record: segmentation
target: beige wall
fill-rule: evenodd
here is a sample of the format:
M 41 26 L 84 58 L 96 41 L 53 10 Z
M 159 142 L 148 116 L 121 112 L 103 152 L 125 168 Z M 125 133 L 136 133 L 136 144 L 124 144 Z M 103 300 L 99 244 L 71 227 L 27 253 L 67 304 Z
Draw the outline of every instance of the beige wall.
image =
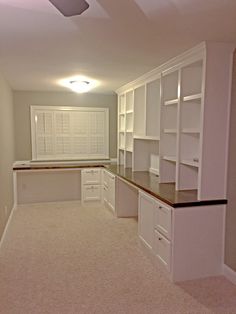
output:
M 116 148 L 117 142 L 117 99 L 116 95 L 86 94 L 79 94 L 67 92 L 37 92 L 17 91 L 13 93 L 14 97 L 15 128 L 16 150 L 16 160 L 30 160 L 31 158 L 30 119 L 30 105 L 68 106 L 95 107 L 102 107 L 109 108 L 110 124 L 110 157 L 115 158 L 117 154 Z
M 231 103 L 230 126 L 229 153 L 228 168 L 228 183 L 227 196 L 228 202 L 226 216 L 226 236 L 225 259 L 225 263 L 235 271 L 236 271 L 236 51 L 234 55 L 233 81 L 232 82 L 232 99 Z
M 12 92 L 9 86 L 0 73 L 0 237 L 1 237 L 11 210 L 13 206 L 13 187 L 12 170 L 12 166 L 14 159 L 14 136 L 13 103 Z

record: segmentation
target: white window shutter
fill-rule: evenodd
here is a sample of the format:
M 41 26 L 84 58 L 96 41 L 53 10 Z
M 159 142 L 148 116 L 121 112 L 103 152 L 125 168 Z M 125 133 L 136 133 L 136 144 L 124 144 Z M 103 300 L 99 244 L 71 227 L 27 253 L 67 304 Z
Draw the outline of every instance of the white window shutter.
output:
M 46 159 L 95 159 L 108 158 L 108 140 L 109 136 L 108 121 L 108 109 L 104 108 L 62 107 L 31 106 L 32 150 L 33 159 L 39 160 Z

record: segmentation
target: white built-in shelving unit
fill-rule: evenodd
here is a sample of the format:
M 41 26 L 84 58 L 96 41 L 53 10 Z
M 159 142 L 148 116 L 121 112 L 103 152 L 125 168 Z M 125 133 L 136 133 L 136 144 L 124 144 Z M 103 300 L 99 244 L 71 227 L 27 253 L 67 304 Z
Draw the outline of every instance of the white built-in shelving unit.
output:
M 231 57 L 235 45 L 222 43 L 204 42 L 163 65 L 121 88 L 117 92 L 119 96 L 119 121 L 118 138 L 119 146 L 118 155 L 119 163 L 127 167 L 132 167 L 133 171 L 150 171 L 160 175 L 160 183 L 175 183 L 176 190 L 198 190 L 198 199 L 212 199 L 225 198 L 226 186 L 228 119 L 229 114 L 231 73 Z

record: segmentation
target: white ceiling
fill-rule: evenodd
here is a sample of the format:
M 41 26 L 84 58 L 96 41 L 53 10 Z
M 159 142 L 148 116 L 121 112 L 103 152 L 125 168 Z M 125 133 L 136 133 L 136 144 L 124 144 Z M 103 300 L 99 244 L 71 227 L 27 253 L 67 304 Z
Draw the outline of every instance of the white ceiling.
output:
M 91 7 L 80 16 L 68 18 L 61 15 L 51 4 L 48 0 L 0 0 L 0 69 L 14 90 L 68 90 L 58 84 L 58 80 L 79 75 L 84 75 L 99 81 L 100 85 L 92 92 L 101 93 L 110 93 L 119 87 L 159 65 L 183 51 L 190 48 L 204 40 L 227 41 L 236 42 L 236 0 L 87 0 Z

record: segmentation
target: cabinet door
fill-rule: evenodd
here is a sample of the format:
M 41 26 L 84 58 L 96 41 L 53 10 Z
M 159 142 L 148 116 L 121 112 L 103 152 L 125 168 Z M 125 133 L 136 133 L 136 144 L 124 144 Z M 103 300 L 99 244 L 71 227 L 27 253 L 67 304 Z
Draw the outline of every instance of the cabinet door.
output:
M 170 241 L 157 231 L 155 231 L 154 238 L 154 250 L 155 254 L 159 260 L 165 267 L 168 271 L 170 271 L 171 257 L 171 245 Z
M 138 218 L 139 232 L 139 236 L 150 249 L 152 249 L 153 245 L 154 227 L 154 214 L 155 202 L 153 198 L 142 192 L 140 192 L 139 195 L 139 205 Z
M 109 204 L 112 210 L 115 211 L 115 176 L 111 175 L 109 175 Z
M 105 206 L 108 206 L 108 201 L 109 195 L 108 186 L 104 185 L 103 188 L 103 201 Z

